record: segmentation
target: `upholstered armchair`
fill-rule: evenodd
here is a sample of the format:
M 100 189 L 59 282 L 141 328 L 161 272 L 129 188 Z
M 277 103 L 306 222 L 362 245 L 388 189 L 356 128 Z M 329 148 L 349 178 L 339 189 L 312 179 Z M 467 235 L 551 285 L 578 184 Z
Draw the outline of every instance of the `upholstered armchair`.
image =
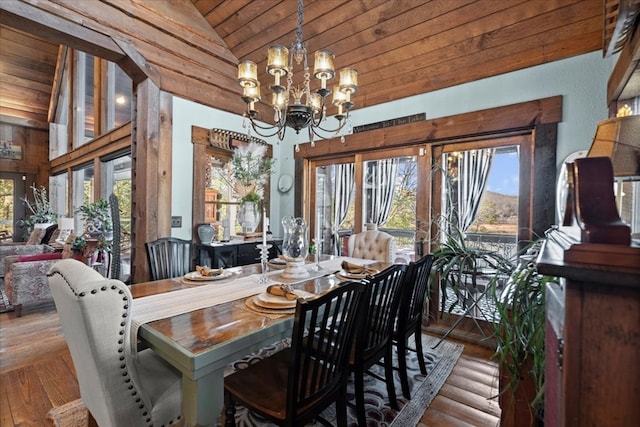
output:
M 348 256 L 356 258 L 374 260 L 384 262 L 393 263 L 395 260 L 396 245 L 395 238 L 389 234 L 385 232 L 377 230 L 368 230 L 360 233 L 351 235 L 348 241 Z
M 170 426 L 181 422 L 181 408 L 182 398 L 180 373 L 161 358 L 151 349 L 139 350 L 135 355 L 131 340 L 131 307 L 135 302 L 128 287 L 119 280 L 106 279 L 91 268 L 80 262 L 72 259 L 65 259 L 56 263 L 49 273 L 49 282 L 65 339 L 69 348 L 78 380 L 81 400 L 99 426 Z
M 4 284 L 5 291 L 7 298 L 14 308 L 17 317 L 21 317 L 23 304 L 27 304 L 35 302 L 48 300 L 52 299 L 47 278 L 47 273 L 52 266 L 61 259 L 62 253 L 51 252 L 47 252 L 25 255 L 16 255 L 6 256 L 3 261 L 5 273 Z M 45 245 L 37 245 L 47 247 Z M 21 246 L 24 248 L 29 246 Z

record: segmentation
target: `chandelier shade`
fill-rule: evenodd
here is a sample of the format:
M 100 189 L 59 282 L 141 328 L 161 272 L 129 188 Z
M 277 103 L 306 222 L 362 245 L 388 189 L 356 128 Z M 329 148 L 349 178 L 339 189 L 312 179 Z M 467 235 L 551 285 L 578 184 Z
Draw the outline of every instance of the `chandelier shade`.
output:
M 309 70 L 306 45 L 302 40 L 303 2 L 298 0 L 298 25 L 296 31 L 296 39 L 289 49 L 281 45 L 273 45 L 268 48 L 266 74 L 273 77 L 273 84 L 269 86 L 271 93 L 271 105 L 274 111 L 274 125 L 265 125 L 257 122 L 258 113 L 255 108 L 255 103 L 261 101 L 260 86 L 257 75 L 257 66 L 255 62 L 248 60 L 241 61 L 238 65 L 238 83 L 243 89 L 242 99 L 248 105 L 244 115 L 250 122 L 252 129 L 262 137 L 276 136 L 283 141 L 287 126 L 294 129 L 297 134 L 304 129 L 308 129 L 310 143 L 313 147 L 315 137 L 326 138 L 321 132 L 340 134 L 349 120 L 349 111 L 356 105 L 351 99 L 351 94 L 358 92 L 357 79 L 358 71 L 354 68 L 345 68 L 339 71 L 339 83 L 333 86 L 333 96 L 331 103 L 325 101 L 332 92 L 328 87 L 328 82 L 335 78 L 335 53 L 328 49 L 320 49 L 314 53 L 313 74 Z M 337 127 L 330 129 L 326 127 L 327 105 L 336 107 Z M 294 84 L 295 67 L 302 70 L 302 82 Z M 311 90 L 311 77 L 319 81 L 317 89 Z M 340 138 L 344 143 L 344 134 Z

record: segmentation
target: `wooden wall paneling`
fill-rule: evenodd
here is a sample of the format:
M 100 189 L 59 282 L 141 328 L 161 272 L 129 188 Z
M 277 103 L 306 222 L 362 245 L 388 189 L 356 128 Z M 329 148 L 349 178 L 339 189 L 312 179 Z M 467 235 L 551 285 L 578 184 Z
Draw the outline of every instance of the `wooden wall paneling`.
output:
M 48 131 L 20 126 L 4 123 L 0 123 L 0 138 L 17 144 L 22 147 L 22 159 L 0 159 L 0 168 L 2 171 L 26 174 L 32 176 L 37 186 L 43 185 L 48 188 L 49 165 L 48 162 Z M 27 188 L 32 184 L 29 181 Z

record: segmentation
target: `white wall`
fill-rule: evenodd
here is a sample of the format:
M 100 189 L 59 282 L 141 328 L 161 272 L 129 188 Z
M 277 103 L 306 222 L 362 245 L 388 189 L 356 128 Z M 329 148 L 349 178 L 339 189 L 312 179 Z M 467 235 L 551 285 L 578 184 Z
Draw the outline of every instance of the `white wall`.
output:
M 607 118 L 606 86 L 617 57 L 603 59 L 600 51 L 587 54 L 535 67 L 363 109 L 357 109 L 358 93 L 353 97 L 357 107 L 351 114 L 353 126 L 366 124 L 423 112 L 431 119 L 517 103 L 559 95 L 563 95 L 563 119 L 558 128 L 558 143 L 557 154 L 559 166 L 567 155 L 575 151 L 589 148 L 598 122 Z M 183 225 L 182 229 L 172 229 L 175 237 L 190 238 L 192 195 L 192 156 L 191 125 L 209 128 L 221 128 L 242 132 L 242 116 L 220 111 L 174 97 L 174 130 L 172 206 L 172 215 L 182 215 Z M 273 137 L 269 142 L 273 144 L 274 156 L 278 161 L 271 181 L 275 184 L 280 173 L 294 174 L 293 150 L 296 142 L 306 142 L 290 130 L 284 142 L 275 145 Z M 279 218 L 294 214 L 293 190 L 283 196 L 278 193 L 276 186 L 272 184 L 271 203 L 271 228 L 275 236 L 279 235 Z M 299 176 L 293 184 L 298 185 Z

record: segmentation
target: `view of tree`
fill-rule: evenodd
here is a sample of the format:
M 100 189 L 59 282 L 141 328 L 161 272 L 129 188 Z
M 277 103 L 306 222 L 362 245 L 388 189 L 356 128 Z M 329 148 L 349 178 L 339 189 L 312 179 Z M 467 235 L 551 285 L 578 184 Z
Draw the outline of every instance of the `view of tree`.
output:
M 12 179 L 0 179 L 0 233 L 8 233 L 10 236 L 13 232 L 13 216 L 14 184 Z

